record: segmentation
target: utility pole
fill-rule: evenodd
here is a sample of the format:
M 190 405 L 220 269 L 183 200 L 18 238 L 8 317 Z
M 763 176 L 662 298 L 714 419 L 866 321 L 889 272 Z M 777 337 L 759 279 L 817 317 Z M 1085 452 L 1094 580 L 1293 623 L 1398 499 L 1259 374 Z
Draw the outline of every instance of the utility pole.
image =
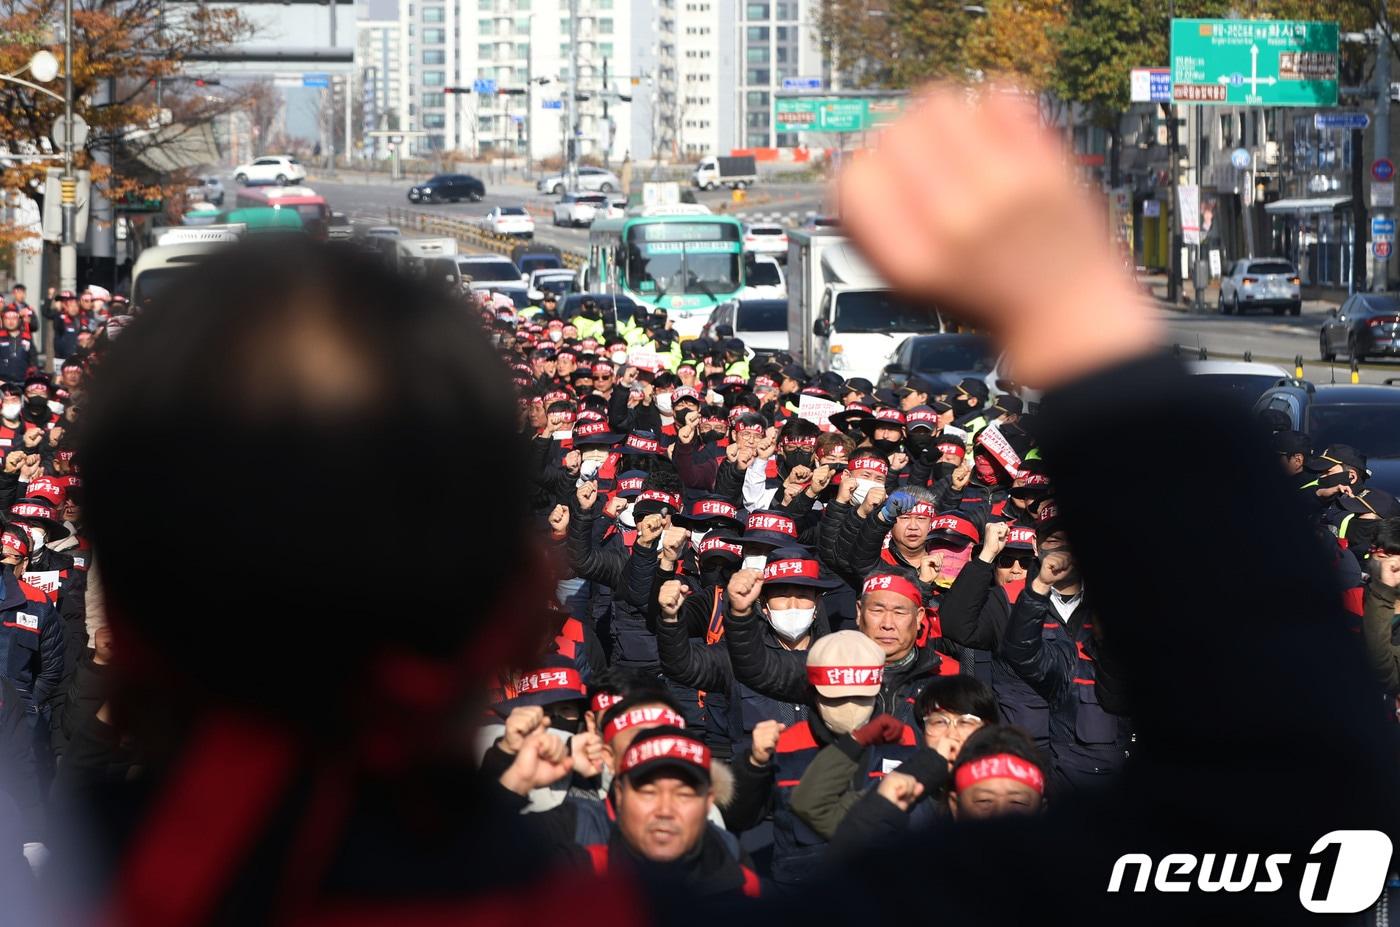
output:
M 1373 129 L 1374 162 L 1389 158 L 1389 133 L 1391 58 L 1392 51 L 1386 23 L 1382 22 L 1376 25 L 1377 41 L 1377 58 L 1374 71 L 1376 95 Z M 1383 292 L 1389 287 L 1388 273 L 1389 257 L 1374 257 L 1371 286 L 1372 291 Z M 1373 218 L 1391 218 L 1394 211 L 1388 207 L 1380 207 L 1375 210 Z M 1356 229 L 1357 236 L 1367 230 Z
M 64 173 L 60 181 L 61 194 L 62 232 L 60 254 L 60 290 L 77 291 L 77 264 L 75 223 L 77 178 L 74 173 L 74 150 L 73 85 L 72 71 L 73 49 L 73 0 L 65 0 L 64 55 L 64 106 L 65 136 L 63 148 Z
M 346 73 L 344 80 L 345 93 L 344 104 L 344 149 L 345 167 L 349 169 L 351 157 L 353 151 L 352 106 L 353 71 Z
M 1181 296 L 1181 250 L 1183 246 L 1179 202 L 1179 187 L 1180 159 L 1178 113 L 1175 103 L 1168 102 L 1163 105 L 1168 117 L 1169 169 L 1169 252 L 1167 291 L 1167 300 L 1175 305 Z
M 565 144 L 566 186 L 568 190 L 576 190 L 578 186 L 578 110 L 577 105 L 579 60 L 578 43 L 578 23 L 579 7 L 578 0 L 569 0 L 570 20 L 569 24 L 570 46 L 570 63 L 566 107 L 566 137 Z
M 608 90 L 608 58 L 604 57 L 602 63 L 602 91 L 600 95 L 602 103 L 602 123 L 605 133 L 609 125 Z M 602 147 L 602 159 L 604 168 L 609 167 L 609 145 L 605 143 Z M 610 135 L 607 140 L 611 141 Z

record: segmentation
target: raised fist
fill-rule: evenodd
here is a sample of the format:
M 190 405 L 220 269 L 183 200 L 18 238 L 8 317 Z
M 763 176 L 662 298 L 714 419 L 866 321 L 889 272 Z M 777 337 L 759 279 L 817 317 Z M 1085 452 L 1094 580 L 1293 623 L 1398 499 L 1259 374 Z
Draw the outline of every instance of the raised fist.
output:
M 597 482 L 591 480 L 585 482 L 577 487 L 576 496 L 579 506 L 582 511 L 590 511 L 598 498 L 598 489 Z
M 548 518 L 554 540 L 561 540 L 566 534 L 570 520 L 570 515 L 568 507 L 561 504 L 554 507 Z
M 731 614 L 742 617 L 750 613 L 761 592 L 763 582 L 761 570 L 738 570 L 731 578 L 726 589 L 726 596 Z
M 878 794 L 904 812 L 908 812 L 923 793 L 923 785 L 913 777 L 895 770 L 885 775 L 877 787 Z
M 658 592 L 658 602 L 663 618 L 670 623 L 676 621 L 685 598 L 683 583 L 677 580 L 670 580 L 662 584 Z
M 984 537 L 982 549 L 978 558 L 987 563 L 992 563 L 1005 547 L 1010 527 L 1009 523 L 1001 522 L 988 523 L 984 530 Z
M 757 724 L 753 730 L 750 757 L 752 764 L 756 766 L 765 766 L 771 760 L 781 735 L 787 726 L 775 720 L 765 720 Z
M 812 471 L 810 484 L 806 490 L 813 496 L 818 495 L 828 487 L 835 474 L 834 469 L 827 465 L 821 465 Z
M 951 476 L 951 484 L 953 489 L 959 491 L 965 489 L 969 482 L 972 470 L 972 463 L 970 459 L 964 459 L 954 470 Z

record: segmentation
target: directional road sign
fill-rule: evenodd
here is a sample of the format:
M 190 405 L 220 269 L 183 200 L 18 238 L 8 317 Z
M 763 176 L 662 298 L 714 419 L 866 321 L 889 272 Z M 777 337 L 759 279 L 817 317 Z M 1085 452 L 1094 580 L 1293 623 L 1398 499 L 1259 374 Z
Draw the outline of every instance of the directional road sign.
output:
M 1336 106 L 1338 93 L 1338 23 L 1254 20 L 1173 19 L 1172 23 L 1171 52 L 1174 102 L 1266 106 Z
M 1348 130 L 1357 129 L 1364 130 L 1370 125 L 1370 118 L 1368 114 L 1360 112 L 1336 112 L 1334 113 L 1315 113 L 1314 118 L 1314 127 L 1319 130 L 1330 129 Z
M 330 76 L 326 73 L 306 73 L 302 75 L 302 86 L 309 88 L 329 88 Z
M 478 94 L 495 94 L 497 91 L 497 82 L 493 79 L 477 79 L 473 81 L 473 91 Z
M 859 132 L 892 120 L 901 113 L 904 103 L 904 97 L 875 98 L 853 97 L 809 97 L 797 98 L 774 96 L 774 122 L 776 132 L 791 132 L 798 131 L 844 133 Z
M 1375 217 L 1371 221 L 1371 234 L 1373 239 L 1393 238 L 1395 233 L 1395 218 Z
M 1130 98 L 1132 102 L 1149 102 L 1154 103 L 1171 102 L 1172 96 L 1171 70 L 1167 68 L 1133 68 L 1130 72 Z
M 789 77 L 782 80 L 782 89 L 786 91 L 819 91 L 823 89 L 822 79 L 818 77 Z
M 563 108 L 563 101 L 560 99 L 545 99 L 542 103 L 542 108 L 548 110 L 559 110 Z

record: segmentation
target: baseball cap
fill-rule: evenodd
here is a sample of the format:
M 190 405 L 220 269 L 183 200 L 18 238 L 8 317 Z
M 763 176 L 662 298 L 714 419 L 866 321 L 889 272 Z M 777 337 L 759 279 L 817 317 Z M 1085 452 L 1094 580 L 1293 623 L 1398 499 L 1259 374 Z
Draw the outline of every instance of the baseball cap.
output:
M 1003 394 L 989 407 L 993 410 L 1006 414 L 1021 414 L 1024 410 L 1024 404 L 1020 398 L 1009 394 Z
M 1307 456 L 1311 454 L 1311 440 L 1308 435 L 1300 431 L 1290 429 L 1277 432 L 1271 437 L 1271 447 L 1274 452 L 1286 455 L 1301 454 Z
M 1353 496 L 1341 495 L 1338 499 L 1338 505 L 1345 511 L 1356 514 L 1374 514 L 1384 519 L 1400 515 L 1400 503 L 1392 494 L 1377 488 L 1367 488 Z
M 930 532 L 928 536 L 930 541 L 941 541 L 961 547 L 980 541 L 980 533 L 975 524 L 959 515 L 950 513 L 936 516 L 930 523 Z
M 966 377 L 961 380 L 957 387 L 957 392 L 980 398 L 985 400 L 989 394 L 989 390 L 987 384 L 981 379 L 973 377 Z
M 763 571 L 764 584 L 803 586 L 818 589 L 833 589 L 842 585 L 842 580 L 832 577 L 824 577 L 820 562 L 808 548 L 794 545 L 775 549 L 769 553 L 767 563 Z
M 657 513 L 674 515 L 682 509 L 682 501 L 680 495 L 657 489 L 644 489 L 637 497 L 634 504 L 634 518 L 641 518 Z
M 616 482 L 616 494 L 621 497 L 630 499 L 638 496 L 642 493 L 645 482 L 648 476 L 647 472 L 639 470 L 630 470 L 618 475 Z
M 767 545 L 774 548 L 791 547 L 797 543 L 798 532 L 796 522 L 789 513 L 770 510 L 756 510 L 747 516 L 742 537 L 726 537 L 725 540 L 735 543 Z
M 874 640 L 858 630 L 842 630 L 819 637 L 811 646 L 808 652 L 806 667 L 808 680 L 819 695 L 831 698 L 878 695 L 881 689 L 885 660 L 884 652 Z
M 647 729 L 638 734 L 623 755 L 619 764 L 619 774 L 630 781 L 664 770 L 678 773 L 694 783 L 708 785 L 711 780 L 711 751 L 699 737 L 677 727 L 662 726 Z
M 846 380 L 843 390 L 859 392 L 866 395 L 871 395 L 874 391 L 874 386 L 868 379 L 861 377 L 857 377 Z
M 508 715 L 511 710 L 517 707 L 550 705 L 559 702 L 585 700 L 586 696 L 586 687 L 578 671 L 567 658 L 555 655 L 545 658 L 543 665 L 524 672 L 502 691 L 505 697 L 495 705 L 497 714 Z
M 923 374 L 915 373 L 909 377 L 905 384 L 899 392 L 919 392 L 931 396 L 943 390 L 940 383 Z
M 1367 458 L 1350 445 L 1330 445 L 1319 457 L 1323 461 L 1329 462 L 1328 470 L 1331 465 L 1339 465 L 1359 471 L 1364 477 L 1368 477 L 1372 474 L 1367 468 Z

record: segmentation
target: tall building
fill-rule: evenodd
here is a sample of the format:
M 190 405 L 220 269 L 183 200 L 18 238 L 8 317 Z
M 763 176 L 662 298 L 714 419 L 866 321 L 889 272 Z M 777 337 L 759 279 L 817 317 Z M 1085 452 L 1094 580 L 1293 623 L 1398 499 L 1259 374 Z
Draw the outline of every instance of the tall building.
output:
M 455 150 L 469 155 L 490 153 L 518 156 L 527 151 L 533 159 L 557 156 L 563 151 L 567 107 L 564 99 L 573 51 L 570 44 L 570 0 L 400 0 L 400 18 L 406 29 L 405 81 L 408 116 L 405 126 L 428 134 L 413 141 L 416 152 Z M 577 10 L 578 94 L 587 98 L 577 104 L 580 155 L 619 160 L 632 146 L 630 104 L 619 98 L 630 95 L 633 75 L 631 23 L 626 0 L 573 0 Z
M 727 153 L 733 139 L 737 111 L 727 92 L 737 81 L 736 27 L 736 7 L 739 0 L 656 0 L 654 156 L 687 162 L 708 154 Z
M 735 147 L 793 147 L 799 144 L 798 133 L 775 133 L 772 119 L 773 94 L 782 88 L 784 78 L 817 77 L 822 74 L 822 55 L 814 23 L 818 5 L 816 0 L 736 0 L 743 15 L 738 35 L 740 50 L 740 80 L 729 86 L 736 87 L 736 99 L 729 104 L 738 114 L 739 129 L 734 140 Z
M 407 128 L 404 90 L 405 68 L 404 54 L 406 31 L 403 23 L 396 19 L 363 19 L 356 22 L 357 30 L 352 82 L 359 101 L 358 124 L 353 126 L 355 141 L 364 140 L 366 155 L 377 158 L 387 157 L 389 153 L 385 140 L 369 138 L 369 131 Z

